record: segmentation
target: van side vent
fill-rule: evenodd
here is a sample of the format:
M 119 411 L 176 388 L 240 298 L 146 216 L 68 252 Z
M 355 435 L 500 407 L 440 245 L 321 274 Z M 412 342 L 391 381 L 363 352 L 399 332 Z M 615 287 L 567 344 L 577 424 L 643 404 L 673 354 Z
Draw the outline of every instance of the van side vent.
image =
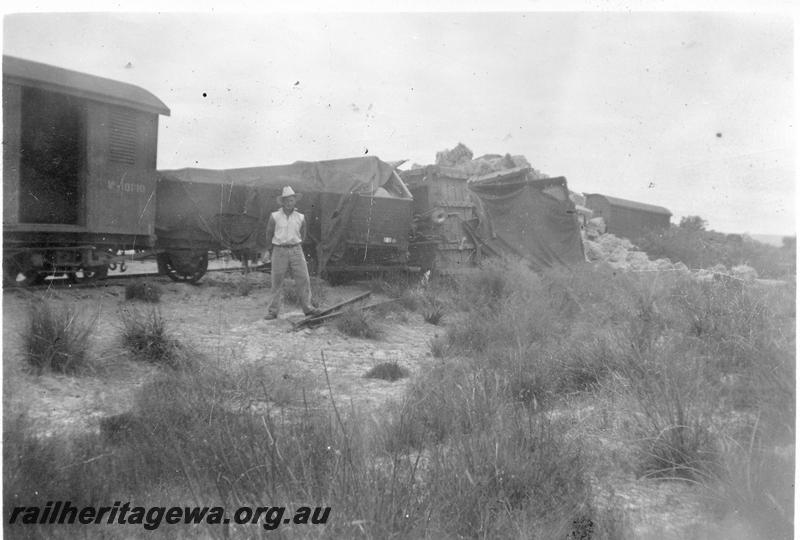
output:
M 136 160 L 137 139 L 136 118 L 133 114 L 122 111 L 112 111 L 111 118 L 110 149 L 109 156 L 111 161 L 128 164 L 135 164 Z

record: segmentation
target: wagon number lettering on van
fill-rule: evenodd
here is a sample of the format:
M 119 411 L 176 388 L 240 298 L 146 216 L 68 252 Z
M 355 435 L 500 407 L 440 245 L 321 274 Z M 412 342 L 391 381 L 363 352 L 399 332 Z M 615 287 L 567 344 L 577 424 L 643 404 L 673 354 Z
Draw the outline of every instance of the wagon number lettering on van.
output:
M 146 187 L 144 184 L 134 183 L 130 183 L 122 181 L 119 182 L 107 181 L 108 189 L 113 190 L 117 190 L 122 192 L 131 193 L 146 193 Z

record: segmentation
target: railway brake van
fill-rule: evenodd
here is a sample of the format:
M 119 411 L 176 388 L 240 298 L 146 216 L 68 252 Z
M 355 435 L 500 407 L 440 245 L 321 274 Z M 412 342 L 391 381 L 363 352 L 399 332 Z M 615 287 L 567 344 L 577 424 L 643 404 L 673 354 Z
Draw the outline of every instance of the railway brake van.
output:
M 64 275 L 78 281 L 104 276 L 119 250 L 152 249 L 155 242 L 154 230 L 157 144 L 159 115 L 169 115 L 170 111 L 157 97 L 137 86 L 8 56 L 3 56 L 3 282 L 37 282 L 49 275 Z

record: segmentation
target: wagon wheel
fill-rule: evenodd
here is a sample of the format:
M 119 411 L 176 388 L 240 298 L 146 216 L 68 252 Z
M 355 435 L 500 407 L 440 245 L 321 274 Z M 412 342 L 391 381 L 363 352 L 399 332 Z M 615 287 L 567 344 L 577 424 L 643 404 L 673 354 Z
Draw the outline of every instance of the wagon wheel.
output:
M 109 269 L 107 265 L 96 266 L 88 267 L 79 269 L 77 272 L 71 273 L 68 276 L 71 281 L 75 283 L 88 283 L 97 280 L 101 280 L 107 277 Z
M 204 252 L 178 253 L 180 252 L 162 253 L 157 256 L 157 262 L 159 273 L 166 274 L 172 281 L 187 283 L 194 283 L 203 277 L 207 270 L 208 264 L 208 252 Z
M 29 286 L 39 284 L 44 280 L 45 274 L 40 273 L 31 263 L 26 253 L 19 253 L 3 260 L 3 282 L 4 286 L 11 286 L 15 285 L 22 286 Z

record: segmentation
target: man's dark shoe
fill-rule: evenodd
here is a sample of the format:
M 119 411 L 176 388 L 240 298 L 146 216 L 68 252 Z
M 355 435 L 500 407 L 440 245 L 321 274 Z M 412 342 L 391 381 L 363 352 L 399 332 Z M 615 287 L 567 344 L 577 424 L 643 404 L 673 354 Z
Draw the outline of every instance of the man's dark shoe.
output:
M 274 320 L 278 318 L 277 314 L 269 313 L 264 318 L 264 320 Z

